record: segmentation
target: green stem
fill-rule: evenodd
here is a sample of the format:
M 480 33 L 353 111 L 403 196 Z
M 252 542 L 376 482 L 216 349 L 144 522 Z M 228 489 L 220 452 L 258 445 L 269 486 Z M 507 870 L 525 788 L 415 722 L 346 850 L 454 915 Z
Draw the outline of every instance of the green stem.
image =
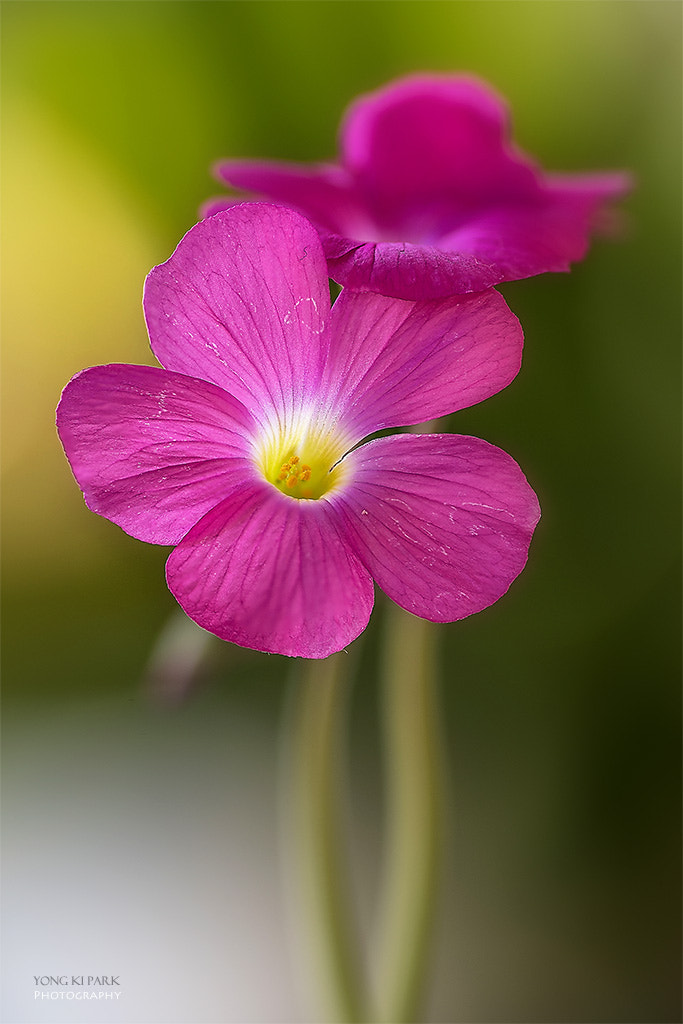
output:
M 303 917 L 308 935 L 307 961 L 315 963 L 315 970 L 309 973 L 321 982 L 321 995 L 328 1004 L 329 1020 L 358 1024 L 366 1019 L 364 1009 L 367 1001 L 361 967 L 358 939 L 353 929 L 342 822 L 345 794 L 341 779 L 350 665 L 354 659 L 342 653 L 321 661 L 300 661 L 290 729 L 286 730 L 288 744 L 286 777 L 289 783 L 285 825 L 291 837 L 290 861 L 298 881 L 294 905 L 298 917 Z
M 377 996 L 377 1020 L 399 1024 L 419 1020 L 431 943 L 439 878 L 442 831 L 442 750 L 438 716 L 436 646 L 437 626 L 391 605 L 387 609 L 383 683 L 385 699 L 384 715 L 387 798 L 387 825 L 385 835 L 385 858 L 378 933 Z

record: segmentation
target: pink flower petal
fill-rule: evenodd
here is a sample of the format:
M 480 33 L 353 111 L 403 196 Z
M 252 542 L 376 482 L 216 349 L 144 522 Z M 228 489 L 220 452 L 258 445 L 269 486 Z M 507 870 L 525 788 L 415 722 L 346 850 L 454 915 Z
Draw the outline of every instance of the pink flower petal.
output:
M 594 205 L 600 200 L 624 197 L 634 186 L 634 176 L 627 172 L 594 172 L 578 174 L 564 174 L 552 173 L 545 176 L 545 184 L 550 195 L 559 198 L 566 198 L 582 199 Z
M 255 650 L 309 658 L 322 658 L 342 649 L 360 634 L 368 622 L 374 599 L 372 579 L 349 547 L 341 540 L 328 502 L 291 499 L 263 481 L 231 495 L 197 524 L 169 557 L 167 564 L 167 584 L 182 607 L 199 625 L 226 640 Z
M 321 226 L 333 231 L 348 230 L 348 225 L 353 224 L 361 231 L 363 220 L 362 204 L 355 196 L 353 180 L 343 168 L 329 165 L 315 165 L 311 167 L 292 163 L 226 160 L 216 164 L 214 168 L 215 177 L 232 187 L 255 195 L 266 196 L 272 200 L 294 207 Z
M 483 291 L 499 283 L 503 278 L 503 272 L 476 255 L 454 251 L 445 251 L 438 242 L 421 244 L 404 241 L 353 242 L 349 239 L 321 232 L 331 278 L 346 288 L 361 291 L 370 291 L 399 298 L 418 300 L 436 299 L 448 296 Z
M 203 219 L 213 216 L 218 213 L 228 210 L 235 206 L 243 205 L 245 201 L 244 197 L 232 198 L 224 195 L 212 197 L 204 202 L 200 208 L 200 217 Z
M 331 327 L 332 335 L 321 400 L 322 406 L 335 408 L 347 431 L 358 440 L 381 428 L 423 422 L 469 406 L 486 399 L 508 385 L 520 369 L 524 337 L 519 322 L 496 291 L 426 302 L 409 302 L 370 293 L 351 292 L 344 289 L 332 309 Z
M 317 233 L 306 219 L 284 207 L 254 203 L 239 205 L 200 222 L 186 234 L 168 261 L 153 269 L 146 280 L 144 306 L 153 351 L 162 364 L 169 369 L 211 381 L 231 393 L 260 419 L 269 413 L 285 419 L 300 409 L 319 379 L 325 353 L 326 337 L 322 331 L 331 307 L 326 265 Z
M 459 218 L 494 194 L 499 201 L 536 192 L 536 174 L 530 162 L 522 159 L 509 143 L 509 118 L 506 104 L 486 83 L 469 76 L 412 75 L 356 100 L 348 109 L 342 125 L 341 142 L 345 166 L 353 172 L 361 193 L 374 212 L 379 225 L 404 231 L 411 218 L 416 217 L 415 233 L 430 233 L 426 218 L 435 226 L 445 213 Z
M 498 270 L 504 280 L 517 280 L 545 272 L 569 271 L 571 263 L 583 258 L 587 250 L 591 231 L 599 227 L 598 216 L 608 188 L 612 189 L 612 195 L 625 187 L 625 175 L 606 175 L 603 183 L 598 176 L 588 177 L 582 189 L 580 176 L 572 186 L 547 188 L 541 196 L 517 205 L 495 207 L 473 215 L 467 222 L 438 241 L 444 249 L 475 256 Z
M 144 541 L 161 544 L 176 544 L 187 530 L 226 495 L 254 477 L 249 438 L 254 428 L 253 420 L 241 404 L 214 385 L 155 367 L 111 364 L 82 371 L 66 386 L 57 410 L 57 426 L 66 453 L 89 508 L 121 526 L 126 532 Z
M 347 488 L 334 495 L 334 504 L 347 538 L 376 581 L 392 600 L 412 613 L 434 621 L 454 621 L 481 610 L 500 598 L 524 567 L 533 530 L 540 516 L 537 499 L 514 460 L 502 451 L 478 439 L 454 435 L 428 435 L 406 434 L 371 441 L 346 457 L 353 463 L 353 479 Z

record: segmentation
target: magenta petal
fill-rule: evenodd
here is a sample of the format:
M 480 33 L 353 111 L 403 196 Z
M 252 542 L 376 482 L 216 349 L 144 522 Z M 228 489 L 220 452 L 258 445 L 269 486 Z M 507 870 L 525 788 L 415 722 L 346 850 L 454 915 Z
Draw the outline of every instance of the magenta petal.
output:
M 465 223 L 439 240 L 439 246 L 457 253 L 467 253 L 497 268 L 503 280 L 516 280 L 542 273 L 568 271 L 571 263 L 583 258 L 588 248 L 591 233 L 599 226 L 597 222 L 601 208 L 607 195 L 618 194 L 617 189 L 625 183 L 622 175 L 607 175 L 604 181 L 587 178 L 585 189 L 580 186 L 580 176 L 574 186 L 548 188 L 538 197 L 513 205 L 490 208 L 474 215 Z M 609 184 L 614 192 L 608 193 Z
M 412 75 L 356 100 L 345 114 L 341 139 L 345 165 L 355 175 L 360 190 L 381 224 L 396 226 L 429 207 L 434 215 L 447 210 L 458 217 L 494 193 L 499 201 L 536 190 L 536 175 L 531 163 L 510 146 L 507 105 L 488 85 L 470 76 Z
M 323 233 L 322 237 L 331 277 L 346 288 L 362 291 L 370 291 L 405 299 L 434 299 L 456 294 L 484 291 L 503 280 L 502 272 L 477 256 L 467 253 L 445 251 L 436 244 L 417 244 L 409 242 L 357 242 L 349 244 L 349 240 Z
M 232 394 L 259 418 L 270 412 L 287 417 L 299 408 L 319 379 L 325 354 L 326 338 L 322 331 L 330 309 L 327 269 L 318 235 L 309 222 L 292 210 L 267 204 L 241 204 L 198 223 L 186 234 L 168 261 L 153 269 L 146 280 L 144 306 L 153 352 L 165 367 L 215 383 Z
M 353 466 L 352 483 L 335 497 L 335 508 L 358 555 L 387 595 L 411 613 L 435 621 L 453 621 L 483 609 L 501 597 L 526 564 L 529 543 L 540 514 L 537 498 L 513 458 L 480 439 L 453 435 L 428 435 L 406 434 L 371 441 L 347 456 Z
M 306 501 L 287 497 L 265 482 L 259 482 L 227 498 L 192 529 L 167 560 L 167 585 L 187 614 L 204 628 L 226 640 L 255 650 L 309 658 L 322 658 L 342 649 L 365 629 L 372 609 L 374 594 L 371 576 L 339 535 L 332 510 L 326 501 Z
M 544 181 L 548 194 L 557 198 L 582 199 L 594 207 L 604 200 L 614 200 L 625 197 L 634 186 L 634 179 L 632 175 L 626 172 L 595 172 L 578 174 L 563 174 L 553 173 L 546 175 Z
M 254 476 L 249 440 L 254 422 L 242 405 L 214 385 L 155 367 L 127 365 L 110 365 L 88 369 L 75 376 L 65 388 L 57 412 L 57 426 L 64 449 L 89 508 L 112 521 L 137 538 L 151 543 L 174 544 L 219 500 Z
M 212 197 L 201 204 L 200 211 L 200 217 L 203 219 L 213 216 L 218 213 L 228 210 L 235 206 L 243 205 L 245 201 L 243 197 L 235 198 L 223 195 Z
M 521 366 L 523 336 L 520 323 L 496 291 L 429 302 L 409 302 L 370 293 L 343 291 L 332 309 L 330 349 L 321 400 L 324 405 L 338 409 L 340 419 L 351 436 L 359 439 L 381 428 L 423 422 L 475 404 L 498 392 L 512 381 Z
M 234 188 L 289 205 L 299 210 L 321 227 L 334 231 L 348 230 L 352 224 L 356 231 L 361 231 L 364 222 L 361 205 L 355 195 L 355 187 L 352 179 L 344 169 L 331 165 L 319 165 L 309 166 L 278 162 L 238 161 L 220 161 L 214 168 L 214 173 L 217 178 Z

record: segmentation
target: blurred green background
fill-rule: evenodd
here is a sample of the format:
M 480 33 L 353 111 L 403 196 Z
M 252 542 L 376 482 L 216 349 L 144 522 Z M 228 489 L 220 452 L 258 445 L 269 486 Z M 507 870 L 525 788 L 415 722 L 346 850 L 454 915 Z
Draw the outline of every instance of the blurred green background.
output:
M 3 180 L 4 517 L 5 1021 L 138 1022 L 316 1021 L 283 921 L 277 860 L 278 733 L 288 693 L 289 662 L 214 642 L 185 701 L 162 700 L 150 682 L 150 659 L 175 607 L 162 579 L 166 551 L 140 544 L 86 510 L 55 436 L 54 411 L 61 387 L 84 365 L 151 361 L 140 307 L 147 270 L 166 259 L 208 195 L 219 192 L 207 170 L 217 157 L 331 159 L 341 112 L 353 96 L 413 70 L 470 71 L 488 79 L 511 101 L 518 143 L 551 170 L 631 169 L 637 178 L 620 241 L 599 241 L 574 272 L 510 284 L 503 291 L 526 330 L 525 364 L 519 378 L 501 395 L 453 418 L 453 430 L 483 437 L 513 454 L 540 496 L 543 514 L 526 572 L 496 607 L 441 630 L 444 721 L 450 771 L 451 828 L 428 1020 L 447 1022 L 680 1022 L 680 622 L 681 6 L 676 2 L 367 0 L 215 2 L 4 2 L 2 6 Z M 377 655 L 382 624 L 381 601 L 362 645 L 352 711 L 352 800 L 361 891 L 372 891 L 382 824 Z M 32 974 L 60 972 L 120 974 L 124 995 L 115 1007 L 36 1002 Z

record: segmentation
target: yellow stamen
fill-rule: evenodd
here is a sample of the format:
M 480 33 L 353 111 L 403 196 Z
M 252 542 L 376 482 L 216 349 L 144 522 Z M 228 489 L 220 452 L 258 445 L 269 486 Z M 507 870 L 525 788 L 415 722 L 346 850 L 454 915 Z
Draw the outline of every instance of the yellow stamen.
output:
M 289 496 L 299 499 L 317 500 L 339 485 L 346 474 L 348 468 L 340 461 L 349 446 L 342 437 L 326 427 L 322 428 L 310 421 L 300 422 L 294 426 L 290 426 L 280 434 L 271 435 L 257 456 L 260 468 L 266 480 Z

